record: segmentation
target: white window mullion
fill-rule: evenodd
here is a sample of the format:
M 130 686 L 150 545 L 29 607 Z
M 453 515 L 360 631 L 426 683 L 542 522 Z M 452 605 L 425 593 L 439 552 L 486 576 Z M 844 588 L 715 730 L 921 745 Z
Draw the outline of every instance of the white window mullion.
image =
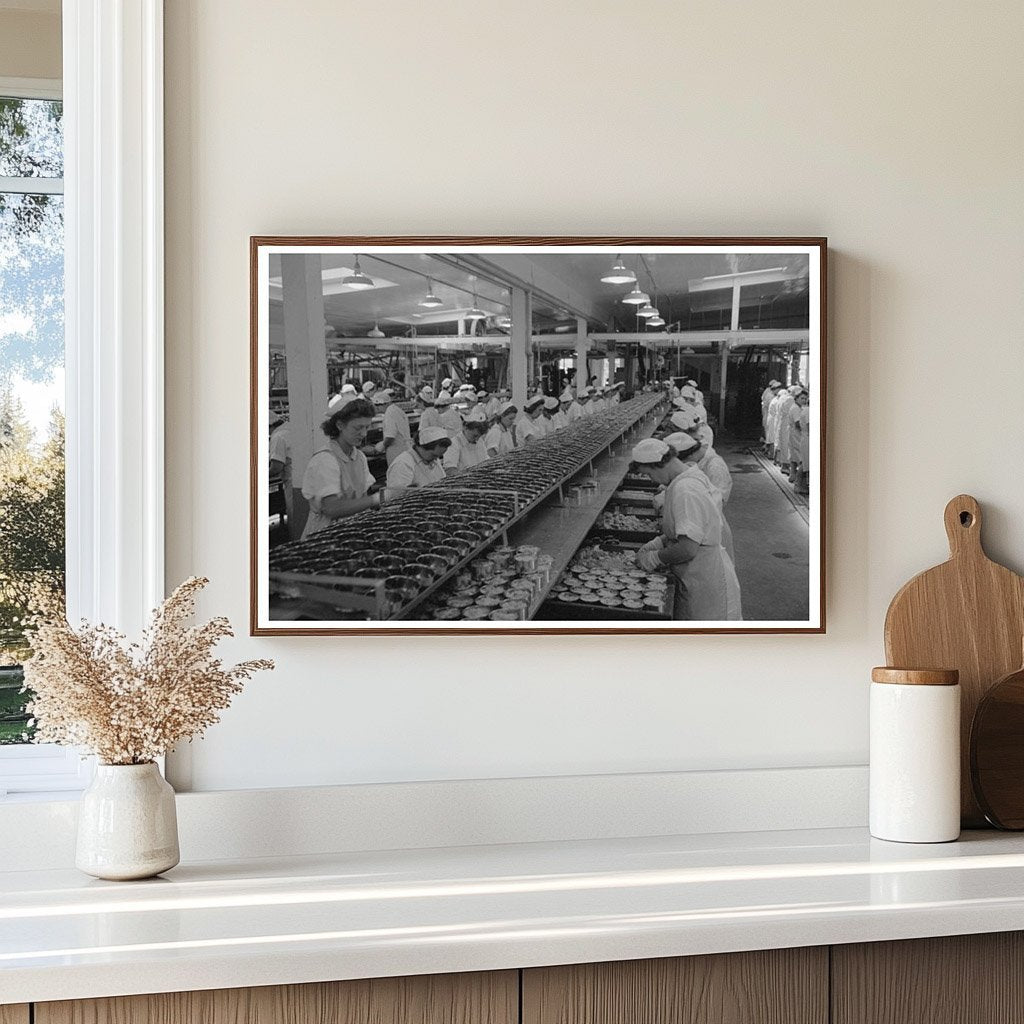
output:
M 108 622 L 131 634 L 139 634 L 149 610 L 163 598 L 163 307 L 162 0 L 64 0 L 64 39 L 66 258 L 68 558 L 68 616 Z

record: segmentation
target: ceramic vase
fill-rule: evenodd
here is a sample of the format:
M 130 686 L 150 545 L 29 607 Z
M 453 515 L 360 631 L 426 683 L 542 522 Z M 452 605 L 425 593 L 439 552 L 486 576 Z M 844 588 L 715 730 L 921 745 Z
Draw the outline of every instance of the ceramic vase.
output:
M 152 877 L 175 866 L 180 860 L 174 791 L 161 775 L 156 764 L 152 762 L 139 765 L 97 765 L 93 781 L 81 797 L 75 865 L 82 871 L 97 878 L 112 880 L 128 880 Z

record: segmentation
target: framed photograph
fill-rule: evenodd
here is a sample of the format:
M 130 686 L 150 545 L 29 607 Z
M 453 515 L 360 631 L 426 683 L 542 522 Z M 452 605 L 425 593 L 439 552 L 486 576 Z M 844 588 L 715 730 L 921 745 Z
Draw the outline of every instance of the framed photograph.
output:
M 819 633 L 825 630 L 824 485 L 826 366 L 826 240 L 822 238 L 406 237 L 252 237 L 251 244 L 251 628 L 253 635 L 443 633 Z

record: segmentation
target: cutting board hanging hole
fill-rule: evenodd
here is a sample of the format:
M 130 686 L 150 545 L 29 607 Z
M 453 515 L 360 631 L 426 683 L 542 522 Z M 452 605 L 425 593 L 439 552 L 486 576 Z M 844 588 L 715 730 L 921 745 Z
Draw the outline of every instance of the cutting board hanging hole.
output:
M 981 543 L 981 512 L 977 501 L 969 495 L 958 495 L 947 504 L 944 514 L 944 518 L 951 556 L 966 555 L 984 559 Z

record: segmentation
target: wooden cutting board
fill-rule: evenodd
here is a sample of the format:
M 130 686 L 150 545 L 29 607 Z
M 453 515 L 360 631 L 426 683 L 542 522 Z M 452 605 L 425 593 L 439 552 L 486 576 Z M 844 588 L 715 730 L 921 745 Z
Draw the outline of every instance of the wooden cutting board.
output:
M 947 504 L 944 515 L 951 559 L 912 578 L 893 598 L 885 619 L 885 644 L 887 665 L 898 668 L 958 668 L 962 693 L 961 728 L 961 813 L 963 827 L 983 827 L 987 824 L 972 792 L 969 758 L 971 725 L 977 706 L 990 686 L 1020 666 L 1021 641 L 1024 634 L 1024 578 L 986 557 L 981 542 L 982 514 L 978 502 L 970 495 L 958 495 Z

